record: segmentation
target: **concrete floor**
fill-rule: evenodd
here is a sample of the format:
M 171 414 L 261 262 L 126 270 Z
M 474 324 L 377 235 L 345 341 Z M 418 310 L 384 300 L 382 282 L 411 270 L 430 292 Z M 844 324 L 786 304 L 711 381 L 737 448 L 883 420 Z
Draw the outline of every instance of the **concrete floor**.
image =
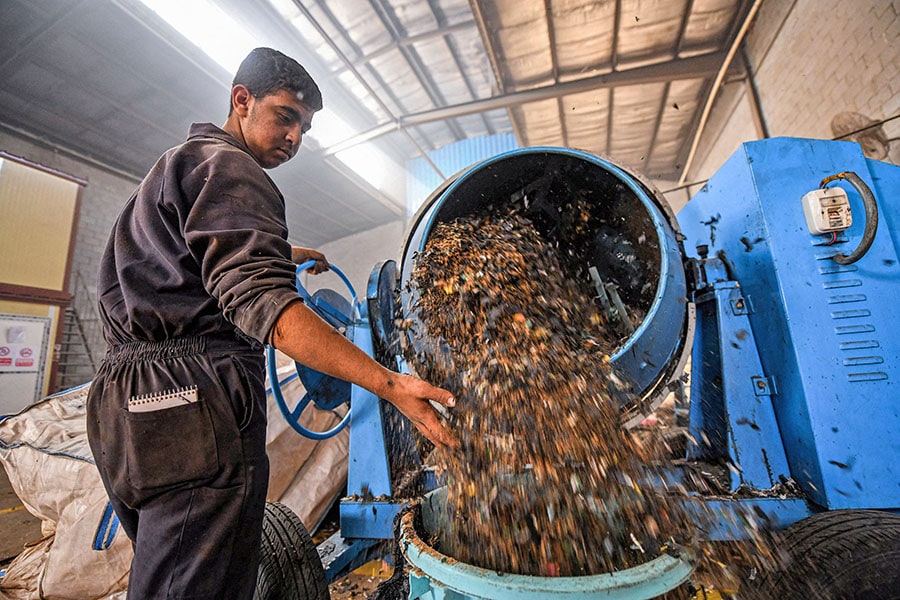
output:
M 26 544 L 38 541 L 41 537 L 40 520 L 31 515 L 25 508 L 11 486 L 5 470 L 0 466 L 0 569 L 21 552 Z
M 380 561 L 374 561 L 361 567 L 330 584 L 329 588 L 331 600 L 364 600 L 377 588 L 380 583 L 390 578 L 393 569 Z

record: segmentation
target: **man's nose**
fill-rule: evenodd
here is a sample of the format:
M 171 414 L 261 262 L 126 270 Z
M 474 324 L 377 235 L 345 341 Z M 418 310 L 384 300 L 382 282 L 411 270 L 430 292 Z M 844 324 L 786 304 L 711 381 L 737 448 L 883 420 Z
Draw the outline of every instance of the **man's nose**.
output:
M 289 141 L 292 147 L 298 147 L 302 142 L 302 129 L 300 125 L 291 128 L 286 135 L 286 140 Z

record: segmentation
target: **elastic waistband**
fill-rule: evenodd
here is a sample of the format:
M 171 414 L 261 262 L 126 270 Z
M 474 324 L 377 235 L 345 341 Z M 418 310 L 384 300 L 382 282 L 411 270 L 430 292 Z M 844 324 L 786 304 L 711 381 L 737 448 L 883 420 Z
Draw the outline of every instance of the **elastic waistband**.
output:
M 112 345 L 107 348 L 106 359 L 110 362 L 169 359 L 206 353 L 239 353 L 243 352 L 252 353 L 258 353 L 263 346 L 254 340 L 252 345 L 245 341 L 236 337 L 227 338 L 204 335 L 198 336 L 188 336 L 159 341 L 138 341 Z

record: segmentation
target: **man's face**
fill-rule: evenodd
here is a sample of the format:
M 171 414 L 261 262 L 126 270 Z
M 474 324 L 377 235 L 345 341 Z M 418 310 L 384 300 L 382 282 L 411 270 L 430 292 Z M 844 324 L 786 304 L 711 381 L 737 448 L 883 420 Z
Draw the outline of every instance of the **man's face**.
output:
M 263 168 L 270 169 L 286 162 L 296 154 L 302 141 L 302 136 L 310 127 L 314 112 L 300 102 L 295 94 L 287 90 L 281 90 L 260 98 L 250 96 L 248 100 L 247 115 L 242 124 L 243 139 L 248 148 Z

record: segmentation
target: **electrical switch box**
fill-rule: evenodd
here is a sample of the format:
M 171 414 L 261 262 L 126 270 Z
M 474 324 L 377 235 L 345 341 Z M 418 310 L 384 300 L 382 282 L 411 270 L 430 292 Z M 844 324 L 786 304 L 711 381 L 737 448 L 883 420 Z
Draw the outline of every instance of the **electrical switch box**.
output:
M 846 230 L 852 225 L 852 215 L 847 194 L 844 190 L 838 187 L 813 190 L 803 196 L 802 203 L 808 229 L 813 234 L 822 234 Z

